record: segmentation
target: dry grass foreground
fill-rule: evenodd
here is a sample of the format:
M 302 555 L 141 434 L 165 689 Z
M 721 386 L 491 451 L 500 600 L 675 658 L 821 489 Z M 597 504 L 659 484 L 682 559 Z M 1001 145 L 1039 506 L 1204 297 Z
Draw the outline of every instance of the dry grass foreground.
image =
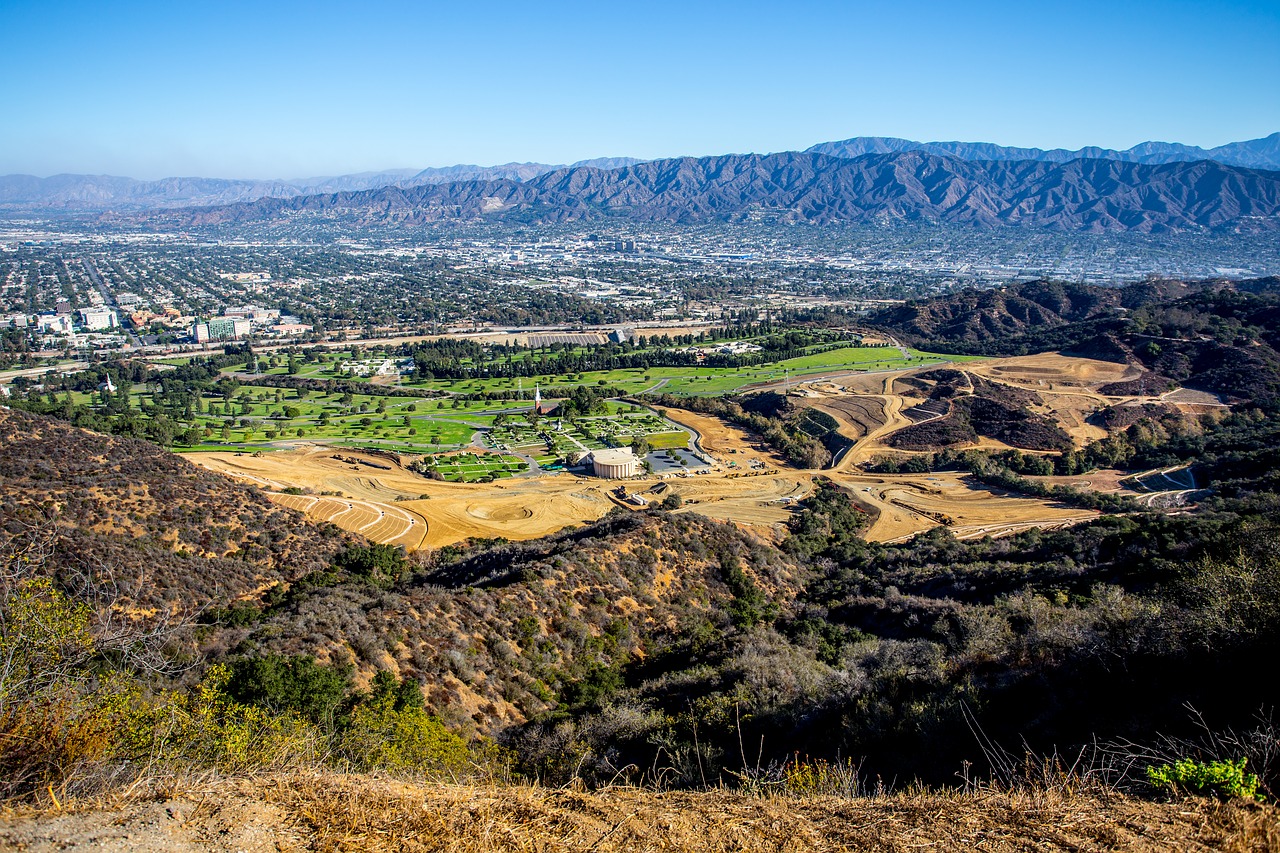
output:
M 926 792 L 850 799 L 825 796 L 754 796 L 725 792 L 656 793 L 623 788 L 591 793 L 533 787 L 417 785 L 366 777 L 306 774 L 222 781 L 156 797 L 71 809 L 9 813 L 0 818 L 0 848 L 36 851 L 87 849 L 103 851 L 367 851 L 589 851 L 639 853 L 646 851 L 900 851 L 929 850 L 1052 851 L 1280 851 L 1280 815 L 1275 807 L 1198 798 L 1159 804 L 1117 795 L 1102 797 L 1045 792 L 980 793 Z

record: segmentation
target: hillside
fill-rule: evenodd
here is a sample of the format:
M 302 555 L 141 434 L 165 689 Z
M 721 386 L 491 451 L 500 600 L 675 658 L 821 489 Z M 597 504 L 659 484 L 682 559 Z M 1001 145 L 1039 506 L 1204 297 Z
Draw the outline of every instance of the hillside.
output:
M 407 187 L 461 181 L 526 180 L 567 166 L 537 163 L 510 163 L 496 166 L 459 165 L 421 169 L 403 169 L 281 180 L 223 179 L 195 177 L 172 177 L 149 181 L 117 176 L 62 174 L 43 178 L 20 174 L 0 176 L 0 210 L 27 212 L 78 212 L 108 210 L 134 210 L 219 205 L 253 201 L 263 198 L 285 198 L 322 193 L 352 192 L 392 186 Z M 617 168 L 641 162 L 633 158 L 617 157 L 581 161 L 569 167 Z
M 424 685 L 427 707 L 448 718 L 489 733 L 555 710 L 555 698 L 589 705 L 624 665 L 678 642 L 684 631 L 718 633 L 731 629 L 736 589 L 723 566 L 731 563 L 746 568 L 740 584 L 767 589 L 775 607 L 793 598 L 800 586 L 801 570 L 791 559 L 734 528 L 691 516 L 623 514 L 584 527 L 525 543 L 499 545 L 468 553 L 446 552 L 429 572 L 389 589 L 341 583 L 313 584 L 261 609 L 245 628 L 233 628 L 209 640 L 208 651 L 253 648 L 262 652 L 317 655 L 321 660 L 352 664 L 365 678 L 382 669 Z
M 1035 281 L 989 291 L 965 290 L 958 293 L 884 309 L 866 316 L 867 323 L 926 349 L 988 355 L 1017 355 L 1055 350 L 1140 366 L 1148 372 L 1140 384 L 1147 388 L 1184 386 L 1258 403 L 1280 395 L 1280 280 L 1270 278 L 1240 282 L 1212 281 L 1202 282 L 1148 281 L 1117 288 Z M 1107 388 L 1106 393 L 1137 393 L 1135 389 Z
M 337 553 L 356 538 L 331 526 L 321 527 L 303 522 L 298 514 L 273 504 L 256 488 L 214 475 L 149 442 L 94 434 L 57 421 L 6 408 L 0 410 L 0 547 L 5 556 L 36 545 L 53 571 L 67 577 L 85 572 L 98 583 L 117 584 L 122 606 L 148 611 L 223 606 L 234 599 L 328 566 Z
M 1014 225 L 1090 231 L 1157 231 L 1236 227 L 1274 227 L 1280 220 L 1280 172 L 1256 171 L 1207 161 L 1151 165 L 1106 160 L 977 162 L 912 151 L 846 159 L 811 153 L 724 156 L 653 161 L 611 170 L 572 168 L 549 172 L 528 181 L 474 181 L 299 197 L 155 215 L 145 221 L 163 227 L 234 224 L 295 217 L 323 217 L 356 225 L 417 223 L 494 218 L 537 224 L 618 217 L 639 221 L 686 222 L 766 218 L 822 224 L 836 222 L 927 221 L 981 226 Z
M 1028 406 L 1042 404 L 1043 400 L 1035 393 L 988 381 L 967 373 L 946 369 L 917 374 L 913 380 L 925 385 L 930 400 L 912 409 L 928 419 L 893 433 L 886 442 L 889 447 L 910 450 L 935 450 L 961 443 L 976 441 L 979 436 L 997 440 L 1010 446 L 1029 450 L 1058 451 L 1071 449 L 1071 438 L 1053 420 L 1029 410 Z
M 320 177 L 257 180 L 175 176 L 150 181 L 117 176 L 64 174 L 42 177 L 18 174 L 0 176 L 0 210 L 58 212 L 115 211 L 224 205 L 274 199 L 368 191 L 385 187 L 406 188 L 457 182 L 527 182 L 552 172 L 585 168 L 614 170 L 644 163 L 631 157 L 602 157 L 561 165 L 538 163 L 512 163 L 490 166 L 467 165 L 389 170 Z M 859 137 L 814 145 L 802 152 L 768 155 L 774 158 L 818 154 L 847 160 L 873 155 L 924 154 L 932 157 L 993 164 L 1018 162 L 1060 165 L 1083 159 L 1151 165 L 1212 161 L 1223 166 L 1254 170 L 1280 171 L 1280 132 L 1260 139 L 1229 143 L 1209 149 L 1177 143 L 1147 142 L 1122 150 L 1090 146 L 1075 150 L 1008 147 L 990 143 L 922 142 L 886 137 Z M 1151 214 L 1150 227 L 1184 227 L 1158 220 L 1168 201 L 1143 189 L 1141 198 L 1125 199 L 1135 215 Z M 849 212 L 827 202 L 830 218 L 849 219 Z M 774 207 L 785 205 L 747 196 L 736 205 L 759 203 Z M 917 215 L 939 217 L 948 212 L 921 209 Z M 560 205 L 562 200 L 543 198 L 543 204 Z M 873 200 L 855 202 L 871 210 Z M 1107 196 L 1097 191 L 1093 197 L 1101 203 Z M 465 207 L 465 189 L 457 202 Z M 1019 200 L 1019 204 L 1035 206 L 1035 201 Z M 1197 180 L 1220 181 L 1216 176 Z M 1077 223 L 1066 223 L 1062 227 L 1077 227 Z

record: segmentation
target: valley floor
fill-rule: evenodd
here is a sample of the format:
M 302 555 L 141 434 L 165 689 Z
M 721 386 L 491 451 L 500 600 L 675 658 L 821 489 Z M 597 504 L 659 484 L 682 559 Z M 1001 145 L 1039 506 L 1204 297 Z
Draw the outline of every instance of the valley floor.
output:
M 521 786 L 418 785 L 367 777 L 307 773 L 219 781 L 112 804 L 0 815 L 0 848 L 36 851 L 90 849 L 104 851 L 275 851 L 279 850 L 566 851 L 834 851 L 980 850 L 1003 851 L 1280 851 L 1280 813 L 1273 806 L 1195 798 L 1160 804 L 1116 795 L 1101 797 L 1044 792 L 913 793 L 848 799 L 826 796 L 754 796 L 725 792 L 651 792 L 617 788 L 595 793 Z

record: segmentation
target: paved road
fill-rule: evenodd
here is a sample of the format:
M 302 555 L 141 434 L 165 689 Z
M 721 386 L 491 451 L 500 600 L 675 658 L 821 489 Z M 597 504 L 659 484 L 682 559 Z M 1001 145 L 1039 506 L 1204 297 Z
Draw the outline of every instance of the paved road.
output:
M 0 372 L 0 384 L 8 384 L 15 378 L 22 376 L 29 377 L 41 377 L 48 373 L 60 374 L 65 373 L 75 373 L 85 370 L 90 364 L 86 361 L 73 361 L 60 364 L 10 370 Z
M 640 395 L 644 395 L 657 392 L 664 387 L 670 382 L 670 378 L 663 378 L 652 386 L 637 393 Z
M 103 279 L 92 260 L 85 258 L 82 263 L 86 273 L 101 294 L 106 305 L 116 311 L 118 316 L 123 313 L 114 296 L 106 286 Z M 121 325 L 123 330 L 130 341 L 132 346 L 141 349 L 144 345 L 135 333 Z

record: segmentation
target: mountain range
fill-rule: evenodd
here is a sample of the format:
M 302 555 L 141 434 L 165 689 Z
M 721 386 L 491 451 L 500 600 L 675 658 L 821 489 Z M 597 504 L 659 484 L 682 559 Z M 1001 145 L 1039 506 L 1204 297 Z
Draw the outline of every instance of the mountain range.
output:
M 567 166 L 538 163 L 510 163 L 493 166 L 461 165 L 420 169 L 400 169 L 308 178 L 248 180 L 189 177 L 172 177 L 149 181 L 114 176 L 63 174 L 42 178 L 21 174 L 0 176 L 0 211 L 25 212 L 64 212 L 121 211 L 226 205 L 268 198 L 296 198 L 310 195 L 348 193 L 390 187 L 406 188 L 463 181 L 504 181 L 527 182 L 548 174 L 578 168 L 613 170 L 638 165 L 646 161 L 625 157 L 608 157 L 578 161 Z M 866 155 L 917 152 L 969 161 L 1068 163 L 1077 160 L 1107 160 L 1154 165 L 1205 160 L 1251 169 L 1280 170 L 1280 131 L 1264 138 L 1205 149 L 1176 143 L 1146 142 L 1122 151 L 1091 146 L 1077 150 L 1004 147 L 990 143 L 922 142 L 886 137 L 860 137 L 815 145 L 803 152 L 853 160 Z
M 841 141 L 821 143 L 808 148 L 807 152 L 849 158 L 865 155 L 917 151 L 969 160 L 990 161 L 1030 161 L 1062 163 L 1080 159 L 1104 159 L 1149 164 L 1212 160 L 1223 164 L 1257 169 L 1280 170 L 1280 131 L 1260 139 L 1230 143 L 1210 149 L 1176 143 L 1144 142 L 1124 150 L 1119 150 L 1090 146 L 1074 150 L 1007 147 L 990 143 L 944 142 L 921 142 L 889 137 L 857 137 Z
M 1204 160 L 1151 165 L 1107 159 L 1080 159 L 1062 163 L 1042 161 L 971 161 L 916 151 L 843 158 L 816 153 L 753 154 L 651 161 L 613 169 L 570 166 L 526 180 L 475 180 L 259 200 L 251 203 L 150 214 L 144 219 L 152 224 L 180 227 L 243 223 L 314 216 L 356 225 L 406 225 L 499 218 L 522 223 L 548 223 L 615 218 L 654 222 L 739 221 L 758 219 L 820 224 L 912 221 L 980 226 L 1021 225 L 1069 230 L 1151 232 L 1206 229 L 1273 230 L 1280 226 L 1280 172 L 1253 170 Z
M 459 165 L 421 169 L 401 169 L 296 179 L 243 180 L 194 177 L 172 177 L 149 181 L 117 176 L 61 174 L 43 178 L 20 174 L 0 176 L 0 211 L 60 211 L 131 210 L 231 204 L 266 198 L 288 198 L 321 193 L 351 192 L 390 186 L 406 187 L 466 180 L 505 180 L 524 181 L 558 169 L 577 167 L 615 168 L 640 162 L 634 158 L 617 157 L 586 160 L 567 166 L 536 163 L 511 163 L 494 166 Z

